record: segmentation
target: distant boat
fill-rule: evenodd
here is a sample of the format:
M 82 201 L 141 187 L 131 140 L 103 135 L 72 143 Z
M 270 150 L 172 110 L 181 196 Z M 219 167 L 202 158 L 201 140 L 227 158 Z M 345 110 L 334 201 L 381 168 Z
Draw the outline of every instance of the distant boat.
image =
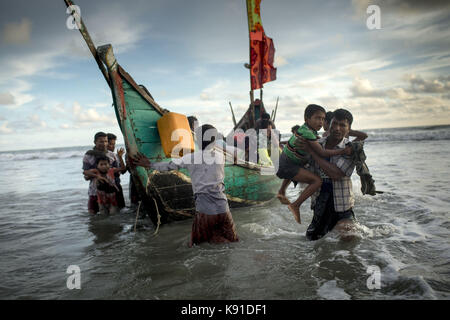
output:
M 146 88 L 136 83 L 133 79 L 118 63 L 113 53 L 112 45 L 101 46 L 96 49 L 91 40 L 81 17 L 77 23 L 80 31 L 87 43 L 111 89 L 116 117 L 124 138 L 127 154 L 133 155 L 139 152 L 143 153 L 153 162 L 168 161 L 172 160 L 164 155 L 156 122 L 168 111 L 160 107 Z M 137 167 L 130 170 L 138 192 L 142 200 L 143 208 L 148 214 L 153 223 L 165 223 L 192 217 L 195 213 L 195 206 L 191 182 L 188 171 L 183 169 L 178 171 L 160 172 L 153 170 L 147 170 L 142 167 Z M 262 204 L 271 200 L 275 197 L 279 187 L 279 179 L 274 175 L 261 175 L 261 171 L 268 168 L 256 163 L 241 161 L 236 164 L 226 162 L 225 168 L 225 191 L 231 208 Z M 253 89 L 251 95 L 251 105 L 240 121 L 235 124 L 235 128 L 253 129 L 256 122 L 266 110 L 262 103 L 255 104 L 253 100 Z M 68 7 L 74 4 L 71 0 L 64 0 Z

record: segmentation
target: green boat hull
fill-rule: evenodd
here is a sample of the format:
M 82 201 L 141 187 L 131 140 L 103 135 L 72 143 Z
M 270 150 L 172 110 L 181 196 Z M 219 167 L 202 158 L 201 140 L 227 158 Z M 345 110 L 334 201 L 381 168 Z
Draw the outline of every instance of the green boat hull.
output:
M 144 153 L 152 162 L 169 161 L 172 159 L 166 157 L 163 151 L 157 127 L 157 122 L 167 110 L 162 109 L 153 99 L 146 89 L 136 84 L 132 78 L 117 64 L 110 46 L 103 46 L 98 48 L 98 52 L 107 67 L 111 81 L 111 88 L 116 116 L 125 141 L 127 154 Z M 132 177 L 145 208 L 153 222 L 157 224 L 158 218 L 161 223 L 193 217 L 195 210 L 194 197 L 189 174 L 186 170 L 162 172 L 137 167 L 130 170 Z M 262 175 L 260 166 L 253 164 L 238 165 L 226 162 L 225 169 L 225 190 L 231 208 L 261 204 L 273 200 L 279 188 L 280 180 L 274 175 Z

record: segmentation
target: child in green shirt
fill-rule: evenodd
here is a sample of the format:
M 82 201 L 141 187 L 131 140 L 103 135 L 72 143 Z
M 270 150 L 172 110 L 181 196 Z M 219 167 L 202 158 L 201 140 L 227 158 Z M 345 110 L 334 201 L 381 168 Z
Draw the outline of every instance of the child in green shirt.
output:
M 300 138 L 306 139 L 312 150 L 324 158 L 351 153 L 351 146 L 344 149 L 336 149 L 332 150 L 324 149 L 317 141 L 319 137 L 317 133 L 322 127 L 325 117 L 325 108 L 311 103 L 305 110 L 304 115 L 305 123 L 296 129 L 286 145 L 280 158 L 279 167 L 277 174 L 278 178 L 292 180 L 298 182 L 307 183 L 308 185 L 302 192 L 296 201 L 288 205 L 289 210 L 293 213 L 295 220 L 301 224 L 300 213 L 300 208 L 301 204 L 321 187 L 321 178 L 304 168 L 309 161 L 309 157 L 308 153 L 300 148 L 298 144 Z M 278 194 L 277 197 L 283 202 L 289 202 L 285 196 Z

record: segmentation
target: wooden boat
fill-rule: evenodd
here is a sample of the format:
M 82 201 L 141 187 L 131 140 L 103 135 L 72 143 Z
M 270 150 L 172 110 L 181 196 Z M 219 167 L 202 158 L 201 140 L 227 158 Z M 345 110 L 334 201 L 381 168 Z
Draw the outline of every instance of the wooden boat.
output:
M 139 152 L 144 153 L 152 162 L 171 161 L 164 155 L 156 123 L 167 110 L 160 107 L 146 88 L 136 83 L 133 79 L 118 63 L 113 53 L 112 45 L 99 46 L 96 50 L 81 19 L 78 26 L 111 89 L 116 117 L 124 138 L 127 154 L 133 155 Z M 163 223 L 193 217 L 195 211 L 195 207 L 191 181 L 187 170 L 163 172 L 136 167 L 130 170 L 138 192 L 142 200 L 143 209 L 149 216 L 153 223 Z M 260 171 L 267 167 L 254 163 L 243 161 L 236 164 L 227 162 L 225 166 L 225 191 L 231 208 L 262 204 L 273 199 L 279 189 L 280 181 L 275 175 L 262 175 Z M 240 121 L 236 124 L 235 128 L 253 128 L 256 121 L 265 110 L 262 104 L 257 105 L 252 101 L 251 105 Z M 72 1 L 65 0 L 67 6 L 73 5 Z

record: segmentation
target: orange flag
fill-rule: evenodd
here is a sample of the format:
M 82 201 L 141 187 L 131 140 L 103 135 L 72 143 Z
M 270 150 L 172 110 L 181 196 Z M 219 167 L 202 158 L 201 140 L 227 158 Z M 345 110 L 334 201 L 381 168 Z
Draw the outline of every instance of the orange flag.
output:
M 261 0 L 247 0 L 248 21 L 249 25 L 250 45 L 250 63 L 251 85 L 252 90 L 262 88 L 264 83 L 275 80 L 276 78 L 276 68 L 273 67 L 275 48 L 272 39 L 266 36 L 262 24 L 260 13 L 260 4 Z

